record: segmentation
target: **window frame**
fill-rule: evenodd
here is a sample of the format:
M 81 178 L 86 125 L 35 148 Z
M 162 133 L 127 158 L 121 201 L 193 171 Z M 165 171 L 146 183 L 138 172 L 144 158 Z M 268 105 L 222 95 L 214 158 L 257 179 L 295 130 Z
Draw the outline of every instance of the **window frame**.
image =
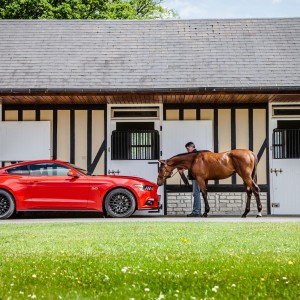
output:
M 111 137 L 111 159 L 114 160 L 159 160 L 159 132 L 156 130 L 113 130 Z
M 273 130 L 272 139 L 272 145 L 273 159 L 299 159 L 300 157 L 300 129 L 281 129 L 277 128 Z

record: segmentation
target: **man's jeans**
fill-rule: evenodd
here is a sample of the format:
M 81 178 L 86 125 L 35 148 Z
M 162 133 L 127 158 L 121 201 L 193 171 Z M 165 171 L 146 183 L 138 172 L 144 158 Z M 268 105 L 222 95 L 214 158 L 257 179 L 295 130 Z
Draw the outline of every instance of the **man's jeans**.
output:
M 200 214 L 201 212 L 201 205 L 200 192 L 200 188 L 198 182 L 196 180 L 192 180 L 193 196 L 194 199 L 193 204 L 193 214 Z

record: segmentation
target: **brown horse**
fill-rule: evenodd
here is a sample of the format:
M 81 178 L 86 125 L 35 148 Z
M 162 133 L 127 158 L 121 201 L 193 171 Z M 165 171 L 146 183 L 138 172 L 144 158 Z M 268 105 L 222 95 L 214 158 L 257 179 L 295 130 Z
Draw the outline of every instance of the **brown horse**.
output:
M 247 199 L 245 212 L 243 213 L 242 217 L 246 217 L 250 210 L 250 203 L 252 192 L 254 193 L 256 200 L 258 211 L 257 217 L 261 217 L 262 206 L 260 201 L 259 188 L 257 184 L 257 165 L 258 161 L 256 156 L 252 151 L 243 149 L 236 149 L 230 151 L 219 153 L 215 153 L 208 151 L 203 151 L 179 154 L 167 160 L 160 160 L 160 167 L 157 182 L 159 186 L 164 184 L 166 179 L 171 177 L 174 169 L 189 169 L 196 180 L 198 181 L 205 204 L 205 211 L 203 215 L 205 218 L 210 210 L 207 198 L 207 188 L 208 180 L 215 180 L 224 179 L 229 177 L 236 173 L 242 178 L 245 186 L 246 187 Z

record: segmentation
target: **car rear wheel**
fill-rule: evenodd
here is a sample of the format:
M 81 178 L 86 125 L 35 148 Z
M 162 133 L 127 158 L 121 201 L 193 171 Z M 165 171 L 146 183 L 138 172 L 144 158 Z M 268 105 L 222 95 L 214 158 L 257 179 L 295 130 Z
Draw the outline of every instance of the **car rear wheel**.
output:
M 10 217 L 14 213 L 15 209 L 15 203 L 14 199 L 11 194 L 4 190 L 0 190 L 0 219 L 6 219 Z
M 128 217 L 133 214 L 136 208 L 136 204 L 134 195 L 129 191 L 125 189 L 122 188 L 118 188 L 109 192 L 105 199 L 105 209 L 107 213 L 108 216 L 115 217 Z

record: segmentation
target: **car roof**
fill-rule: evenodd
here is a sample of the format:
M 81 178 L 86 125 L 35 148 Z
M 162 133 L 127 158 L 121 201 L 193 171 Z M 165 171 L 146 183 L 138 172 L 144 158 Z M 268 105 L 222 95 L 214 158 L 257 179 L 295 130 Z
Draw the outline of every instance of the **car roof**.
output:
M 46 163 L 60 163 L 65 165 L 69 165 L 68 163 L 60 160 L 53 160 L 47 159 L 49 160 L 37 160 L 25 161 L 12 164 L 8 166 L 6 166 L 0 169 L 5 169 L 7 168 L 19 166 L 31 164 Z

